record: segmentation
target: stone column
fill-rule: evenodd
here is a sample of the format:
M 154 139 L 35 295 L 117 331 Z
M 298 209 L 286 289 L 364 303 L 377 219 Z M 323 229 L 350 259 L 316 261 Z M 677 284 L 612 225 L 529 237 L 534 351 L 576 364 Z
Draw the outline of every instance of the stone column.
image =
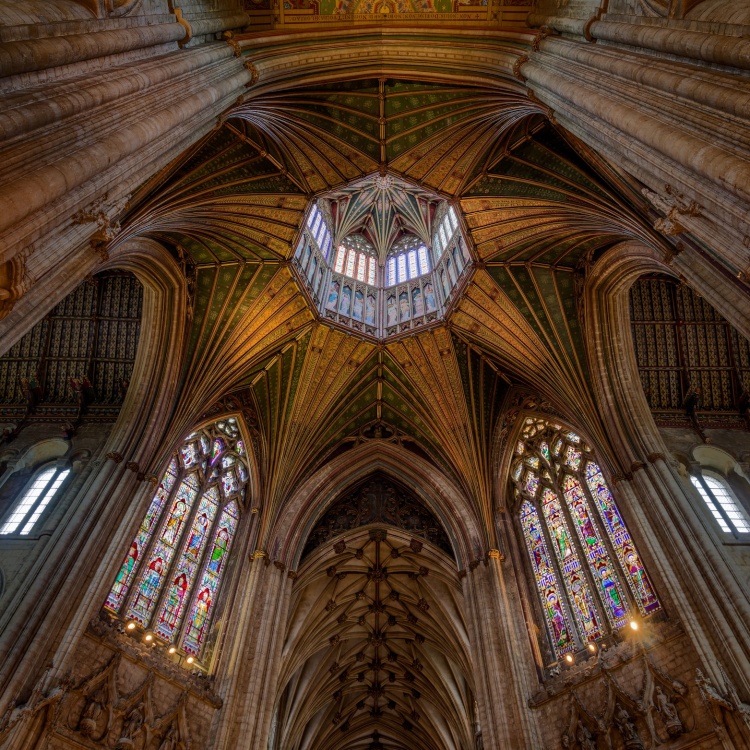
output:
M 227 634 L 224 648 L 225 652 L 217 679 L 217 689 L 225 702 L 213 732 L 215 738 L 211 750 L 266 750 L 275 699 L 289 607 L 292 583 L 285 569 L 269 564 L 269 558 L 262 552 L 256 551 L 251 562 L 247 563 L 239 578 L 238 589 L 240 593 L 235 602 L 236 612 Z
M 491 550 L 486 560 L 470 571 L 464 579 L 463 589 L 467 608 L 466 614 L 474 667 L 474 679 L 484 748 L 537 748 L 541 746 L 541 737 L 527 703 L 535 689 L 536 678 L 533 658 L 513 577 L 498 550 Z
M 658 217 L 654 227 L 674 240 L 695 238 L 710 248 L 725 266 L 726 275 L 750 279 L 750 264 L 745 244 L 750 234 L 746 209 L 750 198 L 750 139 L 746 136 L 750 104 L 750 95 L 732 71 L 710 66 L 704 61 L 742 64 L 744 43 L 735 38 L 698 34 L 705 44 L 698 45 L 693 31 L 631 26 L 626 35 L 622 28 L 630 25 L 535 16 L 529 20 L 566 34 L 540 36 L 528 60 L 518 66 L 534 96 L 551 109 L 552 116 L 575 136 L 646 186 L 642 210 Z M 696 55 L 692 62 L 675 61 L 663 53 L 677 50 Z M 585 40 L 595 33 L 613 37 L 616 42 L 592 44 Z
M 116 266 L 135 272 L 144 284 L 144 306 L 142 331 L 133 376 L 118 420 L 107 442 L 91 462 L 92 470 L 52 535 L 36 565 L 6 611 L 0 613 L 0 706 L 4 707 L 38 679 L 51 663 L 50 684 L 70 666 L 70 659 L 91 618 L 99 611 L 126 545 L 139 524 L 154 488 L 145 478 L 150 462 L 166 448 L 160 445 L 172 406 L 182 354 L 186 293 L 179 269 L 163 248 L 153 241 L 139 240 L 124 244 Z

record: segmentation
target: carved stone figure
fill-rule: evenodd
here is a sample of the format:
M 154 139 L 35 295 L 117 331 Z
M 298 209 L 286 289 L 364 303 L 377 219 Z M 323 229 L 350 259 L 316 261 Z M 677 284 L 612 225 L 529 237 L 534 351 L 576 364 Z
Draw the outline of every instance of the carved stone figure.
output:
M 585 725 L 579 720 L 577 724 L 576 733 L 576 739 L 581 749 L 582 750 L 596 750 L 596 743 L 591 733 Z
M 669 696 L 657 684 L 654 699 L 655 706 L 663 721 L 670 737 L 677 737 L 684 733 L 684 728 L 676 709 L 675 705 L 671 701 Z
M 140 702 L 129 712 L 124 720 L 120 738 L 117 744 L 117 748 L 129 748 L 133 746 L 133 739 L 141 729 L 145 718 L 144 712 L 145 708 L 144 703 Z
M 97 693 L 93 696 L 89 697 L 82 713 L 79 725 L 79 732 L 89 738 L 96 730 L 98 721 L 104 709 L 103 700 L 101 693 Z
M 176 750 L 180 741 L 179 730 L 176 723 L 172 723 L 164 736 L 162 741 L 159 746 L 159 750 Z
M 626 750 L 642 750 L 644 745 L 629 713 L 622 705 L 618 705 L 614 716 L 614 720 L 618 730 L 623 739 Z

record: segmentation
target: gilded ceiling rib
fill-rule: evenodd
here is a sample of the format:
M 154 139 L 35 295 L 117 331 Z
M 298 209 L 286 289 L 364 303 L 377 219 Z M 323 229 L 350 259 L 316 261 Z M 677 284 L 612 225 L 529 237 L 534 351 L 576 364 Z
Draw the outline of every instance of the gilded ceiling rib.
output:
M 195 271 L 195 307 L 188 337 L 183 396 L 175 408 L 175 431 L 188 430 L 192 420 L 225 392 L 248 387 L 257 403 L 265 453 L 263 528 L 272 529 L 294 487 L 331 457 L 352 448 L 365 426 L 381 425 L 458 486 L 492 529 L 492 437 L 496 404 L 508 386 L 498 372 L 499 368 L 575 413 L 593 412 L 585 387 L 588 370 L 574 282 L 594 257 L 625 238 L 651 243 L 653 235 L 635 209 L 627 208 L 612 173 L 567 141 L 540 116 L 538 106 L 505 84 L 497 88 L 457 86 L 444 82 L 370 79 L 254 94 L 228 113 L 225 123 L 139 195 L 124 224 L 123 236 L 148 235 L 175 248 Z M 291 259 L 310 199 L 334 187 L 336 239 L 364 229 L 370 203 L 356 198 L 356 181 L 379 170 L 383 162 L 406 180 L 457 198 L 480 266 L 452 307 L 449 329 L 437 327 L 379 347 L 320 322 L 283 262 Z M 397 223 L 386 210 L 374 215 L 369 236 L 383 251 L 398 233 L 411 232 L 429 243 L 433 227 L 432 203 L 421 200 L 419 185 L 408 198 L 394 194 L 401 217 Z

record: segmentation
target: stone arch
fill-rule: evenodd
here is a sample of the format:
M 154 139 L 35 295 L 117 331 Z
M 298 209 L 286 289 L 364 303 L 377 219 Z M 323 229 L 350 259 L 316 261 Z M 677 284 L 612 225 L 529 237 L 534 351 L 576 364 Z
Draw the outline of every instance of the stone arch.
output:
M 738 461 L 738 457 L 719 447 L 704 444 L 694 447 L 692 453 L 694 458 L 702 467 L 712 469 L 724 475 L 725 477 L 734 471 L 744 477 L 744 473 Z
M 100 270 L 119 269 L 133 272 L 144 287 L 144 294 L 140 336 L 134 369 L 130 385 L 111 439 L 114 444 L 110 449 L 122 453 L 133 451 L 145 465 L 156 451 L 156 442 L 163 433 L 176 391 L 178 370 L 184 348 L 184 328 L 188 304 L 187 283 L 176 262 L 163 246 L 156 241 L 145 238 L 133 238 L 118 246 Z M 126 435 L 125 424 L 132 430 L 132 435 Z
M 380 471 L 411 488 L 414 493 L 442 524 L 450 539 L 459 568 L 464 568 L 470 561 L 484 556 L 487 546 L 487 537 L 470 501 L 450 478 L 423 459 L 414 455 L 405 463 L 403 448 L 384 442 L 369 441 L 330 461 L 299 486 L 284 506 L 275 524 L 265 537 L 280 549 L 273 555 L 293 570 L 298 565 L 307 536 L 319 518 L 346 489 L 376 471 Z M 319 499 L 314 503 L 310 502 L 310 497 Z
M 593 389 L 610 446 L 628 468 L 617 487 L 631 532 L 641 545 L 641 553 L 647 568 L 654 577 L 666 611 L 676 616 L 684 609 L 681 602 L 689 602 L 695 615 L 684 623 L 708 671 L 717 676 L 726 667 L 743 686 L 750 686 L 750 651 L 746 624 L 750 619 L 750 605 L 742 588 L 697 515 L 690 493 L 666 447 L 653 419 L 640 381 L 630 329 L 624 322 L 629 320 L 629 288 L 638 277 L 649 272 L 672 273 L 654 250 L 636 242 L 626 242 L 616 246 L 602 256 L 589 274 L 584 289 L 585 323 Z
M 307 558 L 319 547 L 334 541 L 339 537 L 363 526 L 376 524 L 389 528 L 399 528 L 422 540 L 437 546 L 450 557 L 454 557 L 454 550 L 442 524 L 422 503 L 409 488 L 380 472 L 374 472 L 363 480 L 347 488 L 319 519 L 316 525 L 309 534 L 301 556 L 301 566 L 305 564 Z
M 54 664 L 64 671 L 90 621 L 100 609 L 127 539 L 133 535 L 150 499 L 152 487 L 145 479 L 145 469 L 158 448 L 167 423 L 178 384 L 178 373 L 184 345 L 184 324 L 187 308 L 187 290 L 185 280 L 174 260 L 164 247 L 152 240 L 138 238 L 122 243 L 100 270 L 119 269 L 133 272 L 144 286 L 142 329 L 132 379 L 117 421 L 100 453 L 101 467 L 84 481 L 57 528 L 53 551 L 38 571 L 21 605 L 14 610 L 6 626 L 8 632 L 18 632 L 20 637 L 12 654 L 0 653 L 0 658 L 13 665 L 14 682 L 19 688 L 28 675 L 36 674 L 41 651 L 47 652 L 50 643 L 61 640 Z M 24 636 L 24 624 L 30 621 L 44 623 L 45 643 L 33 644 L 33 633 Z M 65 583 L 53 590 L 48 581 L 57 578 Z M 66 637 L 61 628 L 70 617 L 64 632 L 75 635 Z

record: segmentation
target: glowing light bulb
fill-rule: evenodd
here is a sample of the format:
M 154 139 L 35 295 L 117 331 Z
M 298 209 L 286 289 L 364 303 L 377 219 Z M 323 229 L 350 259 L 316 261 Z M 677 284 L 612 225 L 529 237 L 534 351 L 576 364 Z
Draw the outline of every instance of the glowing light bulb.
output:
M 570 654 L 568 654 L 565 656 L 565 660 L 570 664 L 574 663 L 574 659 L 572 655 Z
M 151 633 L 147 633 L 144 638 L 146 642 L 150 642 L 153 640 L 153 636 Z
M 639 629 L 639 624 L 635 620 L 631 620 L 630 622 L 630 626 L 633 631 L 634 629 L 634 631 Z
M 177 650 L 175 646 L 170 646 L 168 650 L 169 655 L 170 654 L 172 654 L 176 653 L 176 649 Z
M 126 625 L 127 629 L 131 631 L 135 629 L 136 627 L 136 623 L 131 621 Z
M 596 646 L 594 643 L 589 643 L 588 646 L 588 650 L 593 653 L 597 651 Z
M 186 661 L 188 664 L 192 664 L 194 661 L 194 657 L 190 656 L 188 656 L 186 660 Z

